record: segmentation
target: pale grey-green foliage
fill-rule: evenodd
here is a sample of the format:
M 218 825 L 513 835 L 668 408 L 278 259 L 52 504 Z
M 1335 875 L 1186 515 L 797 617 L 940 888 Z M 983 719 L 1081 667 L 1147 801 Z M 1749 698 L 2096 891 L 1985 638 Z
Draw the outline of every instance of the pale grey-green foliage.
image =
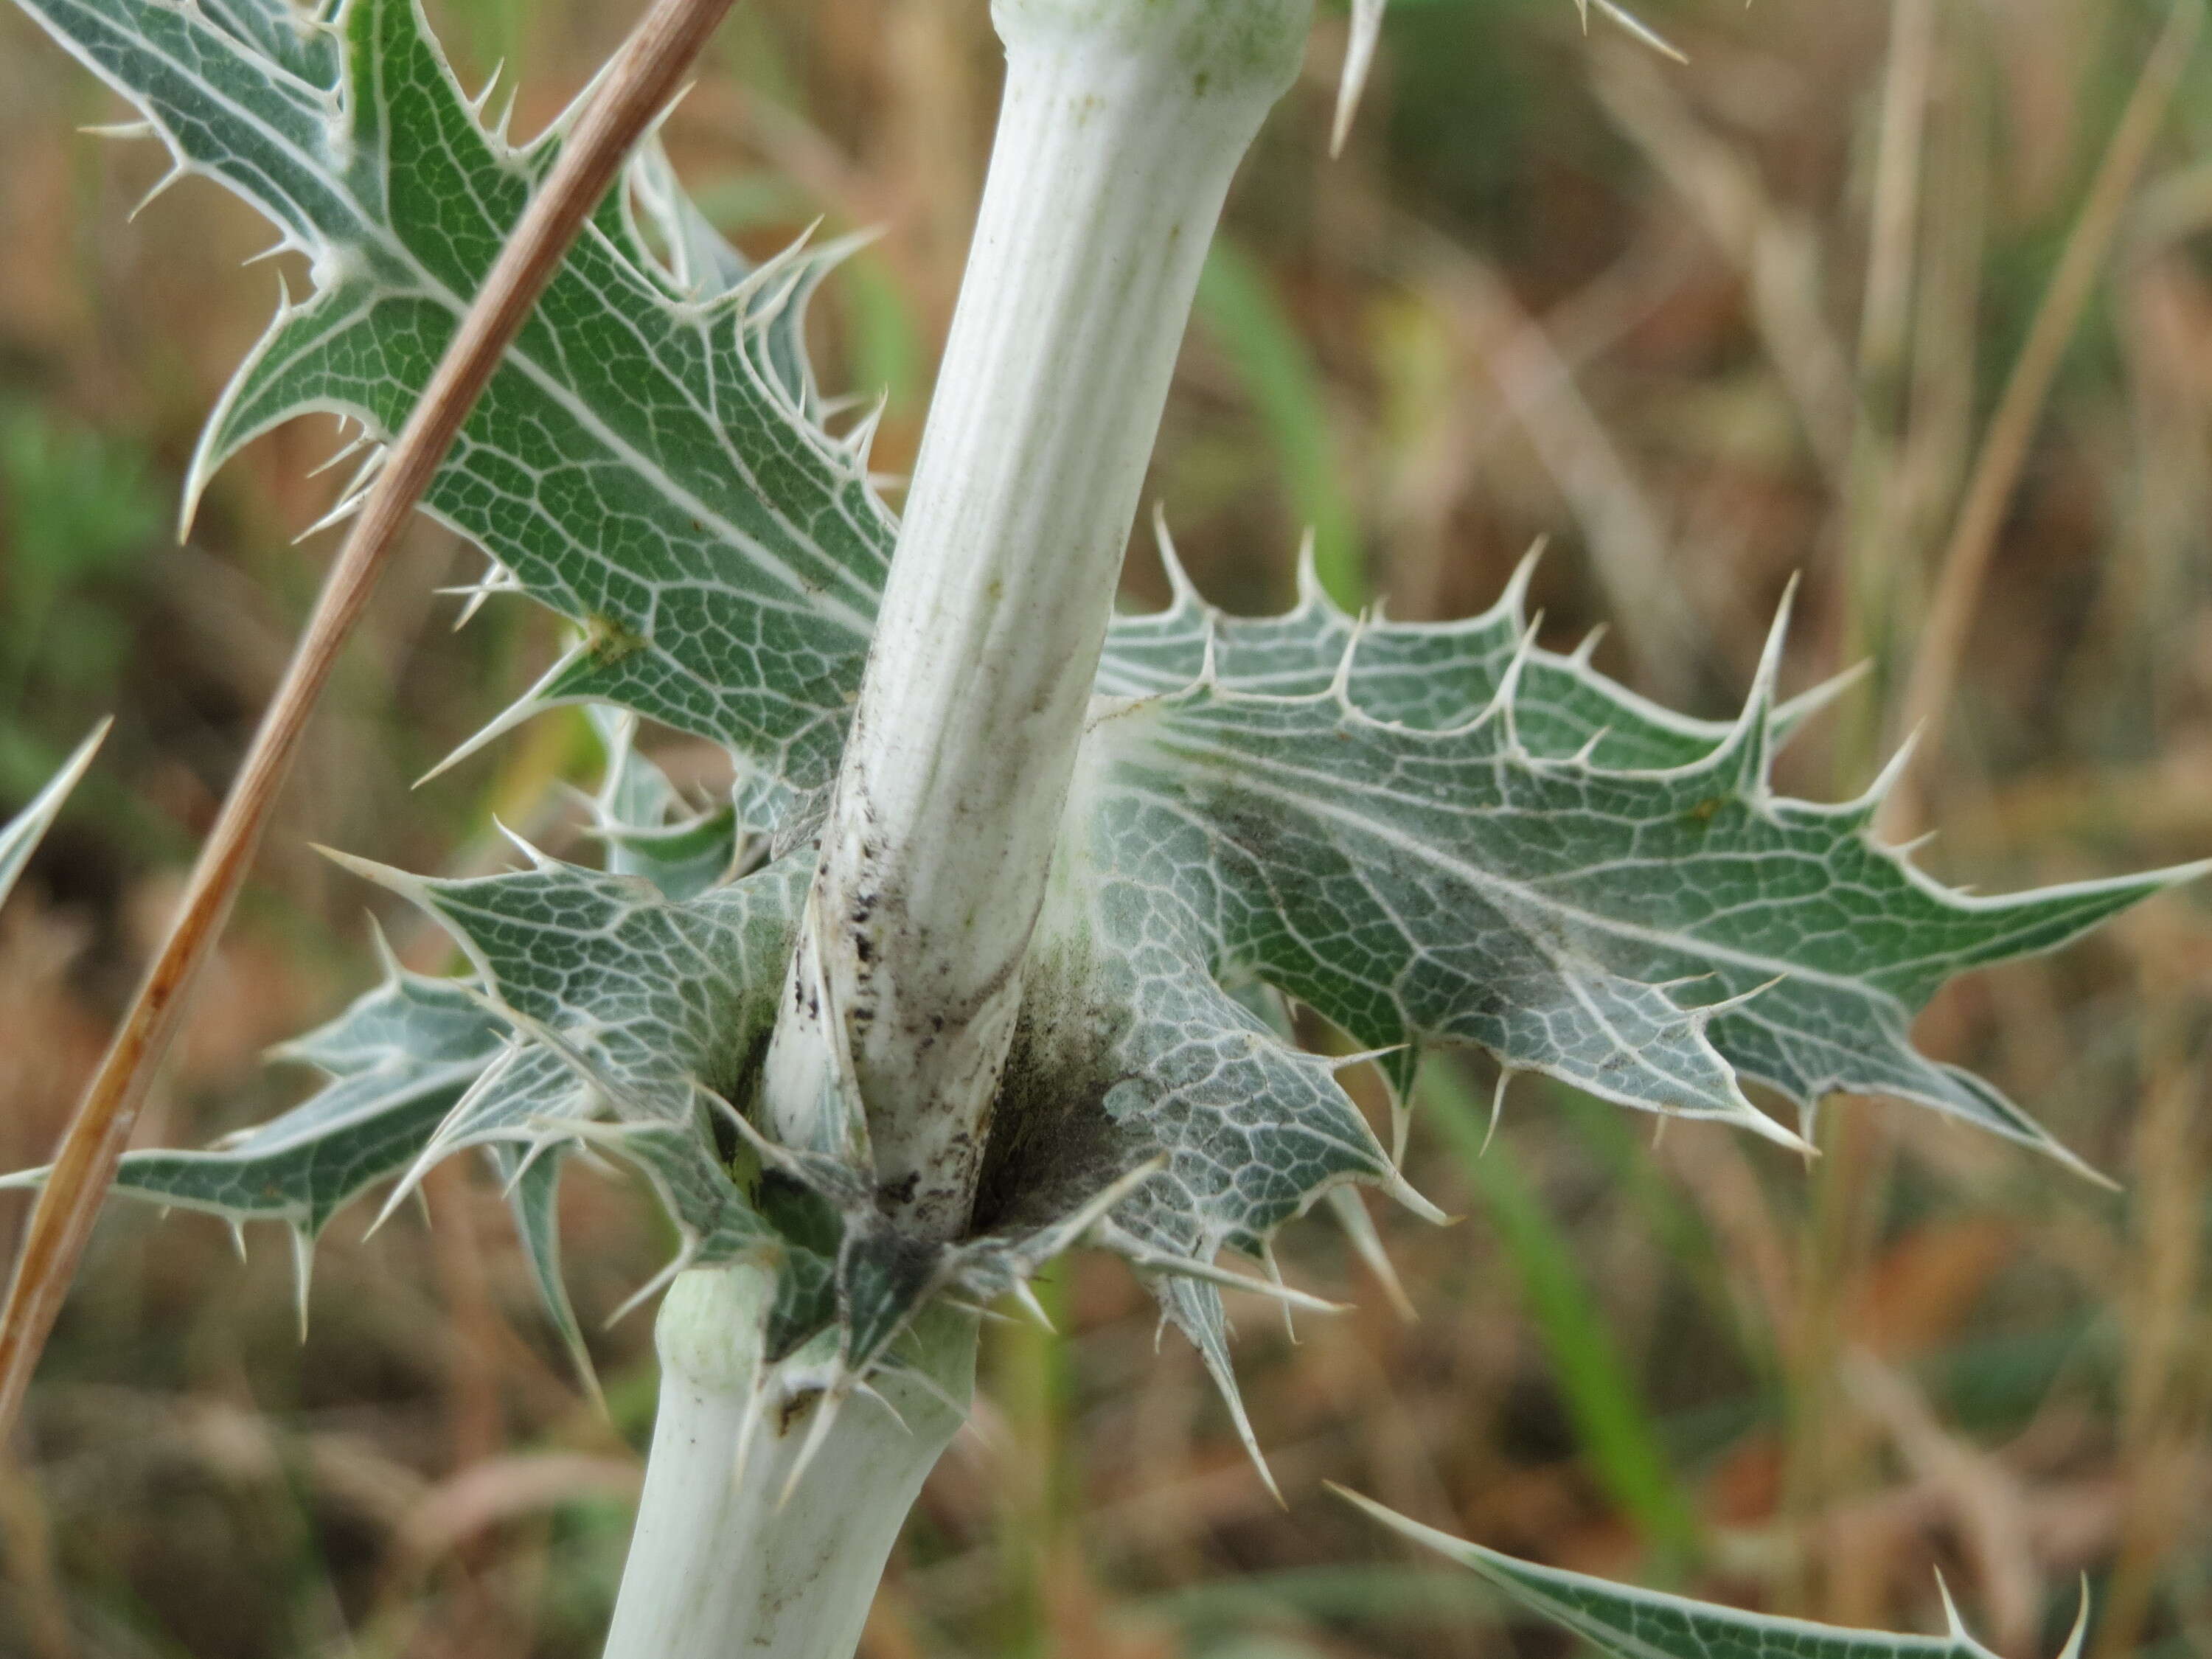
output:
M 107 730 L 104 722 L 78 748 L 50 781 L 14 817 L 0 826 L 0 902 L 3 902 L 22 874 L 36 848 L 92 760 Z
M 1942 1638 L 1893 1635 L 1754 1613 L 1659 1592 L 1641 1589 L 1517 1559 L 1420 1524 L 1355 1493 L 1338 1489 L 1340 1494 L 1395 1531 L 1475 1571 L 1515 1601 L 1563 1626 L 1613 1659 L 1995 1659 L 1990 1650 L 1970 1636 L 1945 1595 L 1949 1632 Z M 2060 1659 L 2076 1659 L 2081 1650 L 2088 1609 L 2086 1604 Z
M 319 1069 L 329 1081 L 302 1104 L 207 1152 L 145 1150 L 127 1153 L 118 1169 L 115 1190 L 131 1196 L 233 1218 L 281 1221 L 312 1237 L 335 1212 L 373 1184 L 404 1168 L 502 1048 L 501 1029 L 465 984 L 405 973 L 394 965 L 389 977 L 328 1024 L 276 1050 L 273 1057 Z
M 866 425 L 832 436 L 799 348 L 802 305 L 833 255 L 802 252 L 756 269 L 716 237 L 652 152 L 588 226 L 437 476 L 427 507 L 487 551 L 486 592 L 521 591 L 574 623 L 577 646 L 495 729 L 562 701 L 600 705 L 611 775 L 592 809 L 606 871 L 537 858 L 520 872 L 459 883 L 372 872 L 429 908 L 469 952 L 475 976 L 441 988 L 398 975 L 338 1024 L 391 1035 L 365 1062 L 313 1050 L 333 1081 L 306 1105 L 230 1148 L 135 1159 L 125 1190 L 311 1230 L 362 1186 L 472 1145 L 493 1150 L 565 1333 L 551 1217 L 562 1157 L 580 1144 L 628 1158 L 654 1182 L 684 1238 L 682 1261 L 762 1259 L 782 1267 L 774 1351 L 836 1325 L 850 1374 L 878 1360 L 928 1297 L 1009 1286 L 1080 1234 L 1130 1256 L 1234 1399 L 1216 1254 L 1263 1253 L 1279 1225 L 1348 1182 L 1401 1188 L 1393 1160 L 1322 1060 L 1290 1047 L 1261 1012 L 1286 994 L 1376 1051 L 1402 1095 L 1422 1043 L 1462 1043 L 1646 1110 L 1723 1118 L 1790 1140 L 1743 1096 L 1749 1077 L 1812 1109 L 1832 1090 L 1898 1094 L 2051 1152 L 2050 1138 L 1990 1085 L 1915 1051 L 1909 1022 L 1947 976 L 2071 938 L 2175 874 L 1974 900 L 1937 888 L 1872 836 L 1878 797 L 1826 807 L 1773 794 L 1771 752 L 1812 702 L 1774 705 L 1779 627 L 1741 719 L 1717 724 L 1677 717 L 1533 640 L 1518 582 L 1483 616 L 1435 626 L 1350 617 L 1312 586 L 1280 617 L 1221 617 L 1180 576 L 1167 611 L 1114 622 L 969 1239 L 942 1248 L 907 1239 L 877 1212 L 863 1102 L 832 1099 L 830 1145 L 778 1147 L 752 1126 L 753 1092 L 814 857 L 808 838 L 837 759 L 896 526 L 866 477 Z M 144 115 L 179 161 L 259 204 L 310 274 L 219 404 L 192 484 L 255 434 L 301 412 L 337 412 L 376 442 L 398 428 L 559 138 L 514 148 L 454 83 L 412 0 L 350 0 L 312 15 L 283 0 L 18 0 Z M 722 743 L 741 780 L 731 804 L 688 805 L 632 746 L 635 716 Z

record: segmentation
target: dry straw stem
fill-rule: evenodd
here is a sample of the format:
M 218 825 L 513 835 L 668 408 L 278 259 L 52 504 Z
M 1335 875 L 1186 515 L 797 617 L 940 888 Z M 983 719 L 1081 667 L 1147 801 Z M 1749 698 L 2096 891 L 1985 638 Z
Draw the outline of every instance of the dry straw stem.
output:
M 1604 112 L 1692 208 L 1719 249 L 1745 276 L 1754 326 L 1796 410 L 1810 448 L 1826 477 L 1839 488 L 1849 477 L 1852 379 L 1848 356 L 1830 329 L 1820 302 L 1823 252 L 1816 228 L 1804 216 L 1773 200 L 1754 167 L 1699 122 L 1680 91 L 1638 53 L 1616 49 L 1597 54 L 1593 88 Z
M 1706 644 L 1703 623 L 1681 594 L 1668 558 L 1668 533 L 1650 497 L 1577 385 L 1575 370 L 1541 321 L 1528 314 L 1493 266 L 1431 231 L 1408 222 L 1405 235 L 1414 246 L 1413 276 L 1441 316 L 1486 373 L 1581 526 L 1595 568 L 1613 611 L 1629 623 L 1623 635 L 1638 670 L 1654 686 L 1680 691 L 1689 664 L 1699 659 Z
M 1923 732 L 1919 770 L 1927 777 L 1942 733 L 1940 714 L 1952 702 L 1960 659 L 2004 519 L 2057 373 L 2104 265 L 2127 203 L 2202 30 L 2203 0 L 2177 0 L 2112 137 L 1987 432 L 1941 565 L 1894 729 L 1895 733 Z M 1900 787 L 1887 802 L 1881 829 L 1888 835 L 1907 830 L 1909 790 Z
M 220 933 L 316 702 L 402 529 L 486 383 L 585 220 L 603 198 L 635 143 L 665 111 L 732 0 L 656 0 L 610 69 L 459 327 L 365 501 L 194 870 L 181 910 L 65 1134 L 34 1208 L 0 1322 L 0 1437 L 10 1430 L 154 1074 L 179 1024 L 198 971 Z

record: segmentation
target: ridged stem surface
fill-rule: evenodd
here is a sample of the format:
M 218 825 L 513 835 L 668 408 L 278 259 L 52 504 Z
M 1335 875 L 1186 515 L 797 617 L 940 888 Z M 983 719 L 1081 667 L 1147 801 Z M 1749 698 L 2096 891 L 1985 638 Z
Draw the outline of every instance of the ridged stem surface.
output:
M 1037 916 L 1119 570 L 1203 261 L 1235 167 L 1299 63 L 1310 0 L 1000 0 L 994 14 L 1009 56 L 1004 106 L 980 217 L 824 840 L 821 869 L 767 1073 L 769 1116 L 780 1134 L 805 1142 L 836 1141 L 821 1104 L 830 1078 L 861 1104 L 884 1209 L 918 1232 L 951 1238 L 966 1227 L 994 1095 L 1011 1040 L 1024 953 Z
M 886 1372 L 847 1399 L 795 1484 L 791 1483 L 823 1401 L 824 1358 L 806 1354 L 776 1364 L 763 1358 L 757 1333 L 774 1285 L 764 1269 L 741 1267 L 687 1272 L 672 1285 L 655 1328 L 663 1377 L 647 1479 L 605 1654 L 611 1659 L 849 1659 L 856 1647 L 887 1557 L 924 1479 L 963 1420 L 976 1352 L 974 1319 L 941 1311 L 927 1315 L 911 1341 L 931 1384 Z

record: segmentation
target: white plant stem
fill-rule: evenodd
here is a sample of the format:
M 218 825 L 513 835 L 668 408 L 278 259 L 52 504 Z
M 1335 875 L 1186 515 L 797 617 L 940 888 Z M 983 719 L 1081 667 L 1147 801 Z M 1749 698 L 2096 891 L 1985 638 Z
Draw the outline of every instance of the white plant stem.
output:
M 1200 271 L 1235 167 L 1300 58 L 1311 0 L 999 0 L 994 15 L 1009 52 L 1006 102 L 973 249 L 917 468 L 765 1083 L 769 1127 L 787 1143 L 869 1152 L 886 1214 L 908 1231 L 945 1240 L 963 1231 L 1121 564 Z M 665 1382 L 644 1493 L 607 1659 L 849 1659 L 889 1549 L 924 1477 L 957 1427 L 973 1376 L 974 1323 L 939 1308 L 915 1327 L 931 1382 L 880 1370 L 818 1436 L 835 1352 L 764 1363 L 758 1342 L 769 1278 L 743 1267 L 682 1275 L 658 1328 Z
M 1009 57 L 1006 93 L 987 189 L 824 839 L 822 866 L 769 1065 L 766 1099 L 777 1133 L 813 1145 L 841 1138 L 820 1107 L 833 1078 L 847 1100 L 842 1144 L 862 1144 L 850 1104 L 858 1098 L 885 1210 L 915 1231 L 951 1238 L 966 1227 L 994 1095 L 1011 1040 L 1024 955 L 1040 906 L 1123 553 L 1203 261 L 1235 167 L 1300 61 L 1311 0 L 998 0 L 994 15 Z
M 974 1320 L 940 1310 L 926 1316 L 907 1343 L 931 1381 L 879 1370 L 866 1390 L 850 1395 L 811 1456 L 806 1452 L 830 1372 L 824 1357 L 763 1362 L 758 1334 L 774 1283 L 764 1269 L 743 1267 L 687 1272 L 672 1285 L 655 1331 L 664 1374 L 646 1484 L 607 1647 L 606 1659 L 843 1659 L 854 1651 L 888 1553 L 927 1474 L 963 1420 L 976 1352 Z

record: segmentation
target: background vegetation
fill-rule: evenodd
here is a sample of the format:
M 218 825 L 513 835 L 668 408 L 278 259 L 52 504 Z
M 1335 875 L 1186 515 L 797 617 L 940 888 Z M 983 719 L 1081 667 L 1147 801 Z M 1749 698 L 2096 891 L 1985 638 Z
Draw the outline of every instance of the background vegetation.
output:
M 1239 186 L 1171 405 L 1152 487 L 1208 595 L 1241 611 L 1286 605 L 1303 524 L 1334 591 L 1426 617 L 1485 605 L 1534 538 L 1557 543 L 1535 585 L 1556 641 L 1610 619 L 1600 660 L 1643 689 L 1707 714 L 1731 712 L 1784 580 L 1804 574 L 1793 685 L 1865 659 L 1869 679 L 1785 759 L 1796 793 L 1855 791 L 1914 713 L 1936 708 L 1902 831 L 1941 828 L 1929 865 L 1993 888 L 2130 868 L 2212 851 L 2212 54 L 2160 0 L 1653 1 L 1648 14 L 1692 58 L 1676 69 L 1553 0 L 1397 0 L 1364 115 L 1342 161 L 1325 159 L 1343 15 L 1333 12 Z M 2009 1147 L 1872 1101 L 1832 1108 L 1814 1168 L 1717 1128 L 1650 1124 L 1523 1080 L 1486 1157 L 1481 1068 L 1432 1067 L 1410 1170 L 1465 1225 L 1377 1216 L 1421 1318 L 1413 1323 L 1322 1224 L 1293 1231 L 1285 1270 L 1356 1310 L 1287 1333 L 1267 1307 L 1241 1310 L 1248 1397 L 1291 1504 L 1278 1511 L 1247 1468 L 1194 1358 L 1113 1261 L 1073 1261 L 1051 1288 L 1061 1334 L 994 1327 L 975 1420 L 931 1482 L 869 1626 L 867 1658 L 1249 1659 L 1557 1652 L 1466 1578 L 1403 1554 L 1317 1490 L 1334 1477 L 1442 1527 L 1556 1563 L 1853 1623 L 1938 1629 L 1937 1564 L 1975 1628 L 2008 1656 L 2053 1651 L 2086 1572 L 2103 1655 L 2196 1653 L 2212 1644 L 2212 1123 L 2205 1114 L 2212 914 L 2189 893 L 2158 902 L 2063 957 L 1978 976 L 1929 1011 L 1929 1046 L 1987 1072 L 2124 1187 L 2109 1194 Z M 653 1392 L 647 1315 L 594 1336 L 612 1417 L 588 1407 L 549 1343 L 495 1190 L 456 1166 L 374 1240 L 341 1223 L 319 1255 L 301 1347 L 282 1237 L 257 1237 L 242 1267 L 213 1222 L 111 1216 L 0 1477 L 0 1652 L 63 1656 L 590 1656 L 612 1593 Z M 185 546 L 168 533 L 197 424 L 275 298 L 252 216 L 209 186 L 186 184 L 125 222 L 164 166 L 157 148 L 81 136 L 116 109 L 17 15 L 0 8 L 0 799 L 20 801 L 102 710 L 119 715 L 106 755 L 0 925 L 0 1165 L 40 1162 L 55 1139 L 276 673 L 331 539 L 292 540 L 333 498 L 313 422 L 266 439 L 216 482 Z M 193 1144 L 252 1121 L 305 1084 L 257 1057 L 371 981 L 367 902 L 414 966 L 445 966 L 444 943 L 311 854 L 320 841 L 419 869 L 497 867 L 492 814 L 583 857 L 552 781 L 591 781 L 582 720 L 552 717 L 416 793 L 409 783 L 526 684 L 556 647 L 545 618 L 507 604 L 449 630 L 475 557 L 422 524 L 362 631 L 142 1142 Z M 668 135 L 711 210 L 757 252 L 807 225 L 885 227 L 819 306 L 819 361 L 830 387 L 889 388 L 883 465 L 911 456 L 988 148 L 997 68 L 982 0 L 750 0 Z M 504 58 L 528 132 L 578 88 L 631 13 L 579 0 L 446 0 L 431 7 L 471 83 Z M 614 1308 L 669 1248 L 648 1203 L 621 1183 L 568 1183 L 568 1265 L 586 1318 Z M 1136 605 L 1166 592 L 1142 538 L 1126 584 Z M 708 763 L 672 741 L 663 758 L 703 791 Z

